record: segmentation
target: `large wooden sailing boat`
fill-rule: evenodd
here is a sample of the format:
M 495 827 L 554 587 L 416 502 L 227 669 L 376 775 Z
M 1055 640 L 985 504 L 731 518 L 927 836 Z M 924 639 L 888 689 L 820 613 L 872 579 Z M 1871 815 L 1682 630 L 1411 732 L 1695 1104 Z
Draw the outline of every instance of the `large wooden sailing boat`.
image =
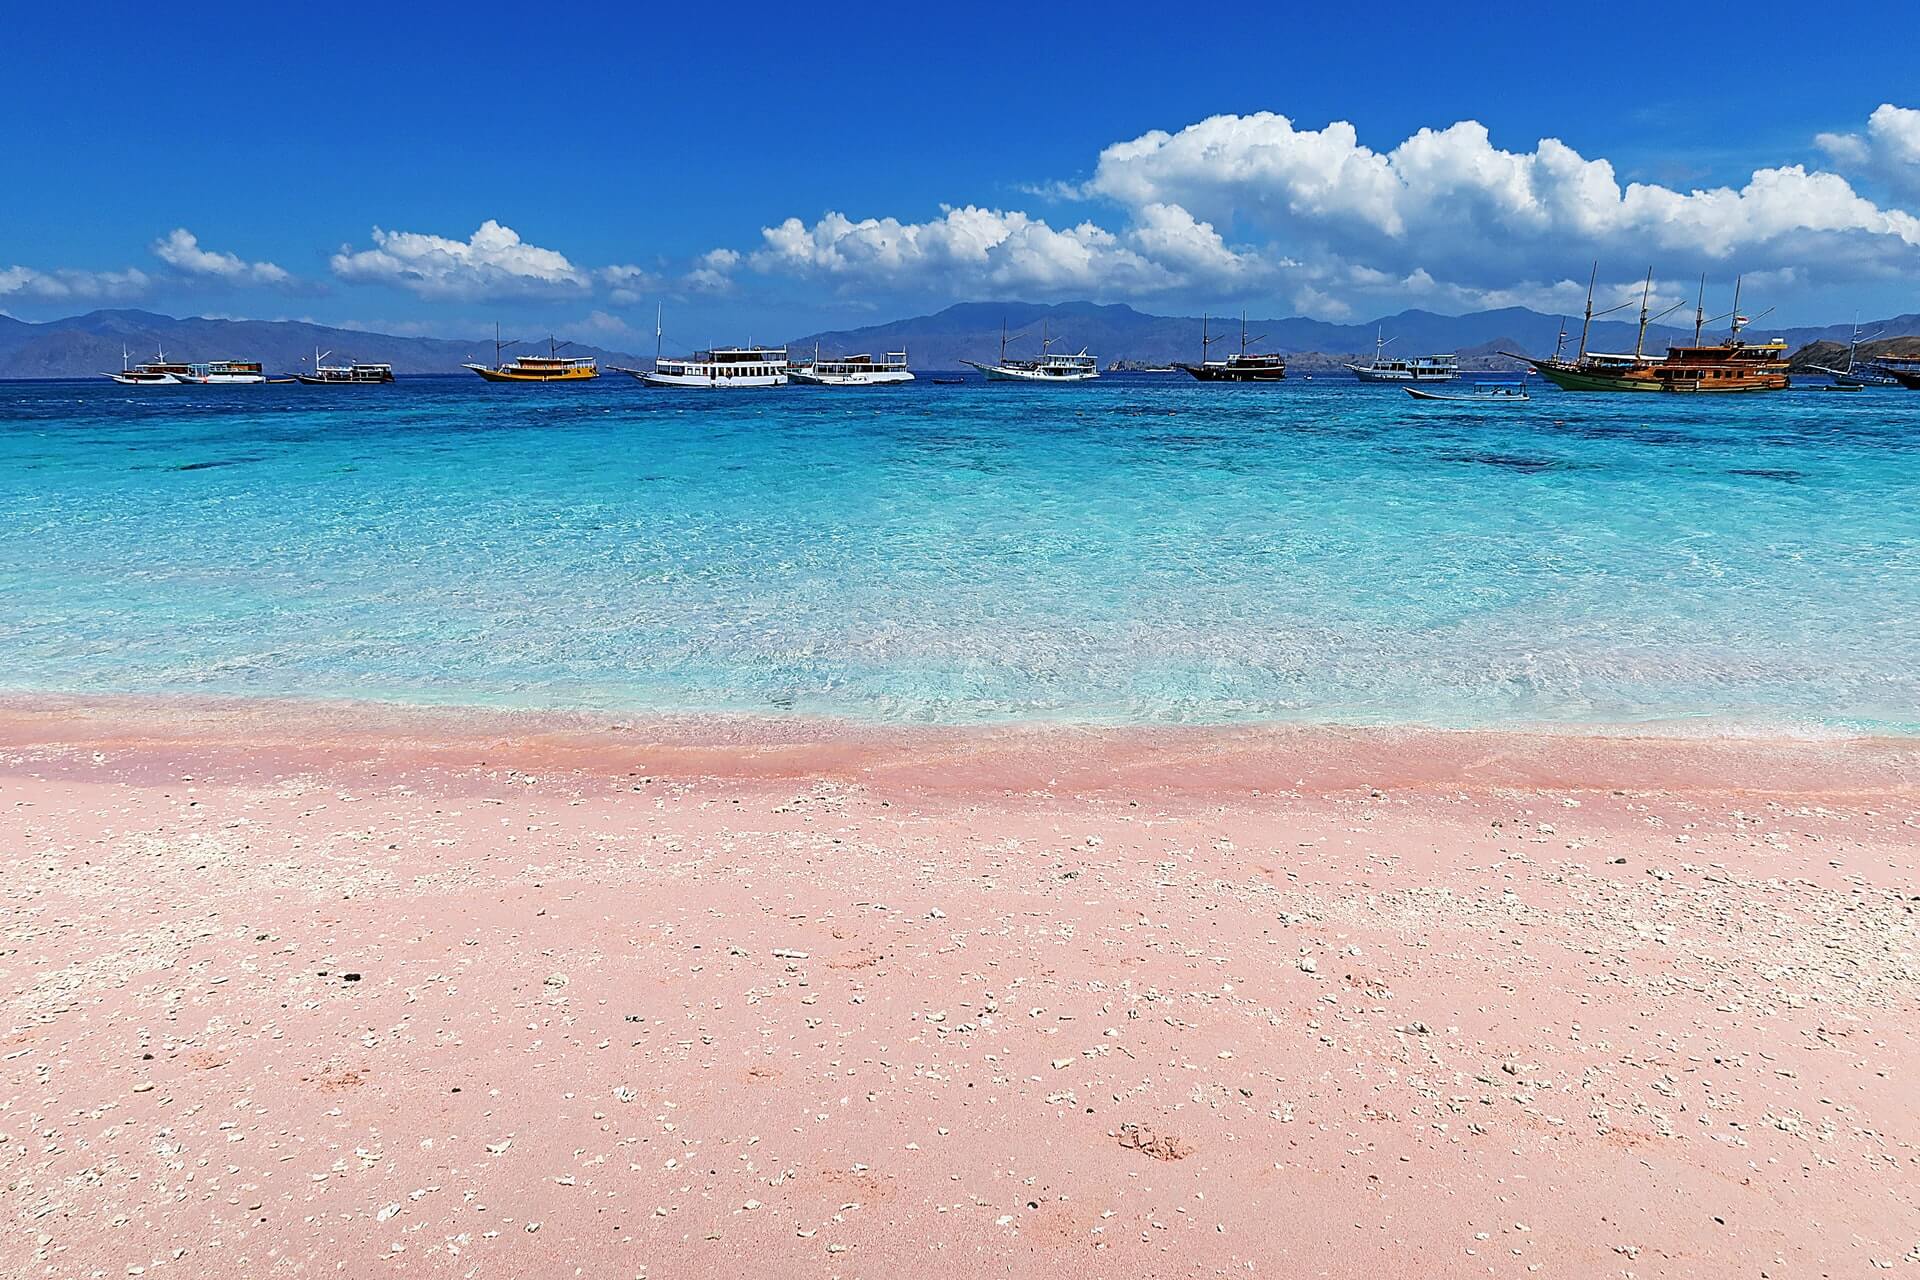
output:
M 1207 359 L 1207 348 L 1221 339 L 1207 334 L 1207 317 L 1203 316 L 1202 345 L 1202 361 L 1198 364 L 1181 363 L 1176 366 L 1200 381 L 1245 382 L 1279 382 L 1286 376 L 1286 359 L 1279 354 L 1249 352 L 1246 317 L 1243 312 L 1239 352 L 1219 360 Z M 1262 341 L 1264 335 L 1252 341 Z
M 1700 393 L 1723 393 L 1782 390 L 1790 385 L 1784 339 L 1757 344 L 1742 341 L 1739 334 L 1752 320 L 1739 312 L 1740 280 L 1736 280 L 1734 307 L 1724 318 L 1731 318 L 1728 339 L 1720 344 L 1701 341 L 1708 319 L 1704 315 L 1704 276 L 1696 309 L 1696 329 L 1692 344 L 1670 347 L 1664 357 L 1649 356 L 1644 350 L 1648 324 L 1678 309 L 1678 304 L 1657 316 L 1649 315 L 1651 268 L 1643 294 L 1638 340 L 1633 354 L 1592 353 L 1586 349 L 1593 318 L 1621 309 L 1620 305 L 1598 313 L 1593 310 L 1593 293 L 1597 272 L 1597 263 L 1590 282 L 1579 352 L 1575 359 L 1541 359 L 1513 353 L 1503 353 L 1524 361 L 1562 389 L 1578 391 L 1630 391 Z
M 1025 334 L 1009 338 L 1004 322 L 998 363 L 988 363 L 963 359 L 962 363 L 981 371 L 989 381 L 1014 381 L 1050 384 L 1082 382 L 1097 379 L 1099 375 L 1097 359 L 1084 349 L 1075 354 L 1054 354 L 1050 347 L 1058 340 L 1047 336 L 1044 321 L 1042 329 L 1042 355 L 1037 359 L 1009 358 L 1006 353 L 1007 345 Z
M 512 363 L 503 363 L 501 357 L 504 348 L 519 342 L 501 340 L 496 325 L 496 362 L 492 367 L 470 362 L 463 366 L 490 382 L 542 382 L 583 380 L 598 378 L 597 359 L 558 357 L 558 350 L 571 343 L 561 343 L 550 336 L 550 353 L 548 357 L 519 355 Z

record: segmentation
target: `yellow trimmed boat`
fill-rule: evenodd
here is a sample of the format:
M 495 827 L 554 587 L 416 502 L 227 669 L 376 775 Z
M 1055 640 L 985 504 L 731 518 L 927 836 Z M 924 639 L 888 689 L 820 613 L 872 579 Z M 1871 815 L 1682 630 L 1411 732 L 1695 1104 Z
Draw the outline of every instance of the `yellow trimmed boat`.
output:
M 503 349 L 519 340 L 501 341 L 496 330 L 496 363 L 492 366 L 470 363 L 463 365 L 489 382 L 544 382 L 585 380 L 600 377 L 596 359 L 560 357 L 558 351 L 571 343 L 558 343 L 550 336 L 550 353 L 548 357 L 519 355 L 512 363 L 502 363 L 501 356 Z

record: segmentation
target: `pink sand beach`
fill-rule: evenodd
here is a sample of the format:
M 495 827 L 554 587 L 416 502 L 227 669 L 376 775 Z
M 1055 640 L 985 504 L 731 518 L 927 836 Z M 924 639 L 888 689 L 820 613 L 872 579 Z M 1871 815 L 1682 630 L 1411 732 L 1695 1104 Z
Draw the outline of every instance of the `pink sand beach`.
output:
M 314 705 L 17 699 L 0 706 L 0 844 L 6 858 L 0 1061 L 0 1275 L 62 1277 L 1830 1276 L 1920 1270 L 1920 747 L 1911 742 L 1325 730 L 887 730 L 746 720 L 639 722 Z

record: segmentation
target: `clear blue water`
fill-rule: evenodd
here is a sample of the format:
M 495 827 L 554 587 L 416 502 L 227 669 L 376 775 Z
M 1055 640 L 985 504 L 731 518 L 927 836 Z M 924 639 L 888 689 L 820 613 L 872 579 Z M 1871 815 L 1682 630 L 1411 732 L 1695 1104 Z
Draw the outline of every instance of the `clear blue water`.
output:
M 1920 733 L 1920 393 L 1708 398 L 1539 394 L 1520 410 L 1435 407 L 1340 379 L 1232 389 L 1138 375 L 1074 389 L 986 385 L 705 394 L 649 391 L 622 377 L 569 387 L 495 387 L 462 377 L 352 390 L 289 386 L 131 390 L 104 383 L 0 384 L 0 688 L 33 691 L 280 695 L 639 712 L 827 713 L 874 721 L 1309 722 L 1488 725 L 1684 723 Z

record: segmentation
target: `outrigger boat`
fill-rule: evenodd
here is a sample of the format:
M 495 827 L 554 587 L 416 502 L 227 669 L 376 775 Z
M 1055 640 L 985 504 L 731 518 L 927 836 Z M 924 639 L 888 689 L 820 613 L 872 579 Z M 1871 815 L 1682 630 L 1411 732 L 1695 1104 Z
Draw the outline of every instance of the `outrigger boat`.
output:
M 1181 363 L 1177 367 L 1198 380 L 1206 381 L 1271 383 L 1285 380 L 1286 362 L 1283 356 L 1271 353 L 1249 353 L 1246 320 L 1243 312 L 1239 352 L 1222 360 L 1208 360 L 1207 352 L 1212 343 L 1223 339 L 1207 335 L 1207 317 L 1203 315 L 1202 344 L 1202 360 L 1198 365 Z M 1251 341 L 1263 341 L 1264 334 Z
M 963 359 L 962 363 L 981 371 L 989 381 L 1014 381 L 1053 383 L 1090 381 L 1099 378 L 1098 360 L 1084 349 L 1074 355 L 1056 355 L 1049 350 L 1057 339 L 1048 338 L 1043 325 L 1042 356 L 1036 360 L 1007 358 L 1006 351 L 1009 340 L 1004 323 L 999 362 L 992 364 Z
M 294 373 L 294 381 L 308 385 L 362 385 L 392 383 L 395 377 L 390 363 L 353 362 L 347 365 L 326 366 L 321 363 L 331 352 L 322 352 L 316 347 L 313 373 Z
M 1702 330 L 1709 321 L 1704 315 L 1704 276 L 1696 314 L 1696 330 L 1692 345 L 1670 346 L 1665 358 L 1645 355 L 1645 335 L 1651 319 L 1649 312 L 1651 270 L 1643 297 L 1638 342 L 1632 355 L 1591 353 L 1586 349 L 1592 319 L 1621 307 L 1595 313 L 1591 304 L 1598 264 L 1590 283 L 1579 354 L 1574 360 L 1536 358 L 1516 353 L 1501 353 L 1522 361 L 1565 390 L 1706 393 L 1779 391 L 1790 385 L 1785 341 L 1777 338 L 1761 345 L 1741 341 L 1739 334 L 1752 320 L 1739 313 L 1740 282 L 1737 278 L 1729 336 L 1725 343 L 1702 343 Z M 1670 314 L 1680 303 L 1660 315 Z
M 1379 383 L 1436 382 L 1453 380 L 1459 376 L 1456 354 L 1439 354 L 1423 357 L 1388 360 L 1384 358 L 1384 346 L 1393 340 L 1383 339 L 1383 330 L 1377 330 L 1375 358 L 1370 365 L 1348 364 L 1344 366 L 1361 381 Z
M 123 369 L 117 373 L 104 374 L 119 385 L 138 386 L 181 385 L 191 370 L 190 365 L 167 362 L 163 351 L 157 351 L 157 360 L 130 366 L 128 352 L 123 346 Z
M 1482 382 L 1471 384 L 1468 393 L 1430 391 L 1414 387 L 1403 388 L 1409 396 L 1418 400 L 1479 405 L 1501 405 L 1530 402 L 1531 398 L 1526 385 L 1526 377 L 1524 373 L 1520 382 Z
M 558 357 L 558 350 L 572 343 L 559 343 L 550 335 L 550 353 L 548 357 L 518 356 L 512 363 L 503 363 L 501 357 L 505 348 L 517 344 L 520 340 L 502 340 L 496 325 L 496 362 L 492 367 L 470 362 L 463 366 L 490 382 L 541 382 L 585 380 L 599 377 L 597 359 Z

